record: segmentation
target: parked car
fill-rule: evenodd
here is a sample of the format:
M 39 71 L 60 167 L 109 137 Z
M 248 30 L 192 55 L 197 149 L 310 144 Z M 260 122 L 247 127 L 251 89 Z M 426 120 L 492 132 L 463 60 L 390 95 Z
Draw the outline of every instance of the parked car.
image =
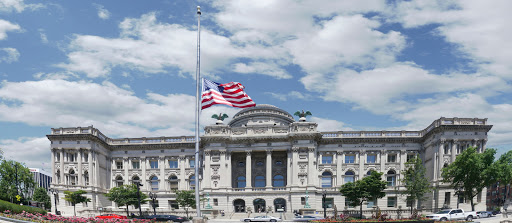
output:
M 438 212 L 434 214 L 430 214 L 426 216 L 427 218 L 432 219 L 438 221 L 446 221 L 451 220 L 449 221 L 456 220 L 464 220 L 471 221 L 475 218 L 477 218 L 476 212 L 466 212 L 462 209 L 446 209 L 448 210 L 443 210 Z
M 489 212 L 485 211 L 478 211 L 477 213 L 476 211 L 478 218 L 486 218 L 490 217 Z
M 276 217 L 270 216 L 257 216 L 255 217 L 249 218 L 245 218 L 241 219 L 241 221 L 246 222 L 273 222 L 282 221 L 282 219 Z
M 306 215 L 306 216 L 299 215 L 297 216 L 292 220 L 295 222 L 307 222 L 317 220 L 322 220 L 325 218 L 314 216 L 310 216 Z
M 148 216 L 145 216 L 137 218 L 138 219 L 153 219 L 156 221 L 168 221 L 179 222 L 183 222 L 188 220 L 187 218 L 173 215 L 152 215 Z
M 491 212 L 493 213 L 491 214 L 496 215 L 501 213 L 501 211 L 495 211 L 497 210 Z
M 127 219 L 127 217 L 125 216 L 123 216 L 115 214 L 101 214 L 103 215 L 96 216 L 96 218 L 103 219 Z

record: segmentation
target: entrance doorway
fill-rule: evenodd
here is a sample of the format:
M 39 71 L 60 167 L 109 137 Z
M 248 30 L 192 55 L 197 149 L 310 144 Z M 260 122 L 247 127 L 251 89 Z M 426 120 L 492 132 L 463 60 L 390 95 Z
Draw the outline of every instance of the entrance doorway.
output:
M 278 198 L 274 200 L 275 213 L 276 212 L 286 212 L 286 200 L 282 198 Z
M 254 211 L 257 213 L 261 213 L 265 212 L 266 203 L 264 199 L 258 198 L 253 201 L 254 207 Z
M 236 201 L 235 199 L 233 203 L 234 205 L 234 212 L 238 213 L 242 213 L 245 212 L 245 201 L 241 199 L 236 199 Z

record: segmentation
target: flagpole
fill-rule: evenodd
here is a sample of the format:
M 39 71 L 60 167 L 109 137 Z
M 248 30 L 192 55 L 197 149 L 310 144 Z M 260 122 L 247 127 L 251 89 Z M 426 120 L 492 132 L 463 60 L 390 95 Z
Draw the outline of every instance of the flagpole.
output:
M 201 96 L 200 95 L 200 79 L 201 81 L 200 74 L 200 17 L 201 15 L 200 6 L 197 6 L 198 23 L 197 38 L 197 54 L 196 77 L 196 106 L 195 117 L 196 121 L 195 132 L 195 180 L 195 197 L 196 205 L 197 217 L 201 217 L 200 205 L 199 192 L 200 185 L 199 184 L 199 147 L 200 143 L 199 132 L 200 100 Z

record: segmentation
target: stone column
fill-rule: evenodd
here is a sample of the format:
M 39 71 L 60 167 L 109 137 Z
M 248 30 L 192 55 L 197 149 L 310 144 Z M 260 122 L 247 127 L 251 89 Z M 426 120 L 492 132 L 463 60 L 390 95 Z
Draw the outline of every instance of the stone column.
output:
M 453 163 L 455 161 L 456 157 L 456 151 L 458 143 L 457 139 L 454 139 L 452 143 L 451 154 L 451 163 Z
M 438 178 L 440 179 L 441 177 L 441 171 L 443 167 L 444 163 L 444 145 L 446 141 L 445 139 L 441 139 L 440 142 L 438 149 L 438 169 L 436 170 Z
M 251 151 L 246 151 L 246 188 L 251 188 L 252 186 L 252 171 Z
M 227 166 L 226 155 L 226 150 L 220 150 L 220 166 L 218 171 L 219 171 L 220 178 L 219 185 L 220 188 L 226 188 L 231 187 L 231 181 L 229 181 L 227 180 L 228 176 L 226 175 L 231 175 L 231 171 L 232 172 Z
M 483 153 L 486 149 L 486 141 L 487 143 L 488 139 L 483 139 L 482 142 L 482 151 Z
M 77 163 L 78 161 L 77 168 L 77 185 L 79 186 L 83 186 L 82 179 L 82 151 L 79 147 L 77 148 L 76 148 L 78 152 L 77 153 Z
M 272 186 L 272 153 L 272 149 L 271 151 L 270 149 L 266 151 L 266 186 L 267 188 L 271 188 Z
M 55 160 L 56 152 L 54 148 L 52 148 L 51 151 L 52 155 L 51 156 L 51 167 L 52 175 L 52 179 L 51 183 L 54 184 L 56 184 L 56 177 L 57 179 L 56 175 L 55 164 Z
M 141 190 L 145 190 L 147 187 L 147 178 L 146 167 L 147 169 L 146 162 L 147 158 L 144 156 L 140 158 L 140 166 L 142 170 L 141 171 L 142 173 L 140 179 L 140 183 L 143 184 Z
M 88 174 L 89 182 L 89 186 L 93 186 L 93 179 L 92 175 L 93 171 L 93 164 L 92 149 L 89 149 L 88 152 Z
M 203 175 L 203 188 L 211 188 L 211 169 L 210 165 L 211 159 L 211 152 L 210 150 L 206 150 L 205 152 L 204 150 L 204 166 L 205 164 Z
M 292 162 L 292 156 L 293 152 L 292 149 L 288 149 L 287 152 L 287 163 L 286 161 L 287 168 L 286 166 L 287 174 L 287 178 L 286 185 L 289 186 L 293 185 L 292 180 L 292 174 L 293 167 Z
M 339 151 L 337 152 L 336 153 L 337 160 L 336 165 L 336 175 L 337 179 L 336 181 L 336 185 L 333 186 L 341 186 L 342 182 L 342 177 L 343 173 L 342 170 L 343 156 L 344 156 L 343 152 Z
M 439 143 L 432 146 L 434 147 L 433 150 L 434 152 L 433 159 L 432 159 L 434 163 L 433 168 L 433 181 L 437 181 L 438 177 L 438 172 L 439 158 L 439 154 L 440 142 L 437 142 Z M 423 157 L 422 159 L 424 159 Z
M 159 168 L 160 172 L 159 183 L 159 191 L 166 191 L 166 186 L 165 169 L 165 156 L 160 156 L 159 159 Z
M 129 173 L 128 171 L 130 166 L 129 165 L 129 159 L 128 157 L 124 157 L 123 159 L 124 163 L 123 161 L 124 174 L 125 176 L 124 183 L 125 185 L 129 185 L 130 184 L 130 180 Z
M 185 162 L 186 160 L 184 155 L 181 155 L 177 158 L 179 158 L 180 174 L 180 179 L 179 190 L 187 190 L 186 178 L 187 176 L 185 174 L 186 165 Z
M 64 167 L 64 150 L 63 148 L 59 148 L 60 150 L 60 160 L 59 158 L 60 164 L 60 182 L 58 183 L 63 184 L 64 184 L 65 180 Z
M 230 151 L 225 151 L 226 161 L 227 167 L 226 165 L 227 173 L 227 180 L 226 184 L 230 189 L 232 186 L 232 172 L 231 167 L 232 169 L 231 156 L 232 152 Z
M 386 155 L 387 155 L 384 150 L 381 150 L 380 153 L 379 157 L 380 167 L 381 171 L 385 173 L 381 176 L 381 179 L 385 181 L 386 180 L 386 176 L 387 172 L 385 172 L 385 163 L 387 162 L 387 158 Z
M 290 168 L 291 169 L 290 173 L 291 177 L 291 183 L 293 186 L 297 186 L 299 181 L 298 176 L 299 167 L 298 166 L 298 159 L 299 147 L 292 147 L 292 164 Z
M 363 177 L 365 173 L 364 172 L 364 164 L 366 160 L 365 158 L 366 154 L 366 151 L 362 150 L 364 151 L 360 151 L 358 157 L 359 165 L 359 169 L 358 178 L 354 180 L 361 179 L 363 178 L 361 177 Z
M 398 178 L 403 178 L 401 171 L 405 170 L 405 163 L 407 162 L 406 158 L 407 160 L 406 152 L 405 150 L 401 150 L 400 153 L 399 153 L 397 158 L 400 164 L 400 170 L 397 172 Z M 399 183 L 398 180 L 397 183 Z
M 93 177 L 95 180 L 95 185 L 96 187 L 100 187 L 100 173 L 99 159 L 99 155 L 97 151 L 95 151 L 94 154 L 95 160 L 95 171 Z M 104 180 L 106 180 L 105 178 Z
M 317 180 L 315 180 L 318 174 L 317 173 L 316 168 L 314 164 L 315 158 L 315 147 L 308 147 L 308 181 L 307 185 L 310 186 L 316 186 L 315 181 Z

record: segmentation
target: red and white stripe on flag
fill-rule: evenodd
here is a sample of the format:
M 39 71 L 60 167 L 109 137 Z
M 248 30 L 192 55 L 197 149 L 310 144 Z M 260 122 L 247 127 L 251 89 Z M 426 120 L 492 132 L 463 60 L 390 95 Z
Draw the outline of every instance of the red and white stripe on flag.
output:
M 201 105 L 201 109 L 205 109 L 213 105 L 218 104 L 222 104 L 234 107 L 240 108 L 244 108 L 256 106 L 254 102 L 244 91 L 244 86 L 237 82 L 232 82 L 224 84 L 220 84 L 203 78 L 202 96 Z

